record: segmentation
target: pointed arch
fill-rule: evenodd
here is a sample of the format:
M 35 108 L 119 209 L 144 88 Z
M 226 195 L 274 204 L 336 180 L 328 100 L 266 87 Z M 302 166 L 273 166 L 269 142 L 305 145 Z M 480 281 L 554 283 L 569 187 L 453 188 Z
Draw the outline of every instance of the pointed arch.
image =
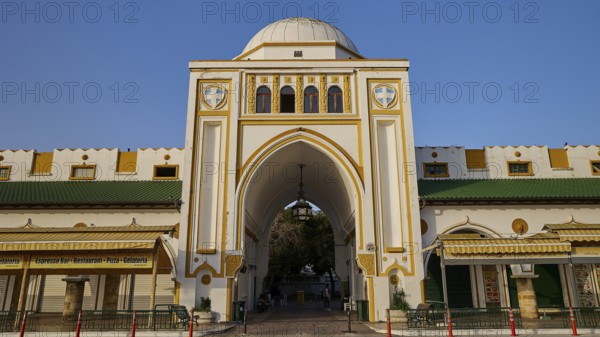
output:
M 360 213 L 355 215 L 359 242 L 361 249 L 363 245 L 363 212 L 362 208 L 364 193 L 362 171 L 343 148 L 328 138 L 312 130 L 301 128 L 286 131 L 273 138 L 255 151 L 244 164 L 241 171 L 236 189 L 235 231 L 236 249 L 241 247 L 244 230 L 244 211 L 246 207 L 249 184 L 259 169 L 273 156 L 288 146 L 295 144 L 304 144 L 318 151 L 338 166 L 344 188 L 354 198 L 356 203 L 353 207 Z

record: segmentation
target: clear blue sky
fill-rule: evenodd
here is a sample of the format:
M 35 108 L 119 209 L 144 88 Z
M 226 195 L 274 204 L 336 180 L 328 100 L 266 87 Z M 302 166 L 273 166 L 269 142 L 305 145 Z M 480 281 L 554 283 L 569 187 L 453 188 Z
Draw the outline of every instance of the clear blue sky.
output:
M 528 145 L 599 144 L 598 129 L 600 122 L 600 0 L 492 1 L 316 1 L 133 1 L 2 1 L 0 10 L 0 35 L 2 50 L 0 54 L 1 114 L 0 148 L 50 150 L 55 148 L 96 147 L 118 147 L 122 149 L 142 147 L 183 147 L 189 75 L 188 61 L 198 59 L 230 59 L 238 55 L 253 34 L 272 21 L 299 15 L 322 19 L 336 25 L 352 39 L 364 56 L 372 58 L 408 58 L 411 63 L 412 101 L 416 145 L 463 145 L 469 148 L 479 148 L 485 145 Z

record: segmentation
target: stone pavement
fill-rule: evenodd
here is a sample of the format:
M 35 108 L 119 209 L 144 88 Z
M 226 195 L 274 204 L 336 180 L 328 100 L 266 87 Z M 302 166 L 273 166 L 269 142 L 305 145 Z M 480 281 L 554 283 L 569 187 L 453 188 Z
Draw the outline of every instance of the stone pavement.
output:
M 348 318 L 345 312 L 341 310 L 341 305 L 339 301 L 332 301 L 330 310 L 325 309 L 322 301 L 318 300 L 311 301 L 309 300 L 303 305 L 299 305 L 295 303 L 290 303 L 286 306 L 271 307 L 266 311 L 261 313 L 255 312 L 248 312 L 247 321 L 246 335 L 257 336 L 339 336 L 347 335 L 357 336 L 382 336 L 373 331 L 369 326 L 356 321 L 356 313 L 352 313 L 351 318 L 351 325 L 352 333 L 348 333 Z M 224 332 L 221 334 L 235 336 L 244 335 L 244 326 L 241 324 L 234 328 Z

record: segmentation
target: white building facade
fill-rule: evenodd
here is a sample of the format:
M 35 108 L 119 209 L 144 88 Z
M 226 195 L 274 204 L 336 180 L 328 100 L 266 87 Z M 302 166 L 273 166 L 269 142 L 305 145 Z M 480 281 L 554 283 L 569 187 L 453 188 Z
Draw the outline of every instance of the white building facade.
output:
M 64 313 L 71 300 L 81 307 L 102 310 L 117 308 L 127 310 L 164 303 L 198 306 L 201 297 L 210 297 L 216 321 L 231 321 L 235 301 L 246 301 L 252 311 L 268 271 L 269 232 L 277 213 L 296 200 L 300 179 L 299 165 L 303 166 L 303 187 L 307 200 L 323 210 L 333 227 L 336 251 L 335 270 L 354 300 L 368 300 L 369 321 L 383 321 L 395 288 L 404 289 L 413 308 L 427 300 L 446 302 L 452 307 L 520 307 L 525 318 L 538 316 L 540 308 L 599 305 L 600 241 L 600 146 L 566 146 L 557 150 L 541 146 L 493 146 L 478 150 L 459 147 L 414 147 L 407 59 L 365 59 L 347 36 L 332 25 L 314 19 L 292 18 L 272 23 L 257 33 L 235 59 L 191 61 L 185 149 L 143 149 L 121 152 L 117 149 L 80 149 L 38 153 L 34 151 L 0 151 L 0 245 L 15 245 L 14 232 L 32 242 L 14 249 L 10 261 L 0 267 L 1 310 L 46 310 L 44 304 L 64 297 Z M 133 252 L 149 260 L 133 272 L 122 265 L 84 268 L 73 275 L 65 270 L 73 264 L 44 268 L 31 268 L 40 251 L 28 235 L 43 232 L 45 227 L 68 237 L 75 232 L 100 241 L 111 235 L 111 243 L 98 250 L 100 259 L 116 252 L 126 239 L 144 236 L 145 245 Z M 61 282 L 78 284 L 86 295 L 77 295 Z M 150 291 L 143 291 L 138 278 L 150 283 Z M 440 281 L 445 269 L 446 285 Z M 47 236 L 42 241 L 57 240 Z

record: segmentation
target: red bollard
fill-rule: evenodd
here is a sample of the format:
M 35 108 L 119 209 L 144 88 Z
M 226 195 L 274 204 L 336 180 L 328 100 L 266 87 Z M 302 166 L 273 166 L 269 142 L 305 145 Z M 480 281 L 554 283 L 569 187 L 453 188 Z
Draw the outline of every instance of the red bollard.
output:
M 136 323 L 136 311 L 133 311 L 132 327 L 131 332 L 131 337 L 135 337 Z
M 453 335 L 452 326 L 451 317 L 450 308 L 447 308 L 447 314 L 448 332 L 448 337 L 454 337 Z
M 80 310 L 78 315 L 78 319 L 76 328 L 75 337 L 80 337 L 81 328 L 82 310 Z
M 27 318 L 27 312 L 26 310 L 23 316 L 20 332 L 20 337 L 23 337 L 25 333 L 26 322 Z
M 514 318 L 513 314 L 513 310 L 512 308 L 513 307 L 509 308 L 509 319 L 511 332 L 511 336 L 517 336 L 515 328 Z
M 386 309 L 387 325 L 387 337 L 391 337 L 391 326 L 390 313 L 390 309 Z
M 193 320 L 194 314 L 193 310 L 194 309 L 190 310 L 190 314 L 189 327 L 189 337 L 193 337 Z
M 572 336 L 578 336 L 574 314 L 572 307 L 569 307 L 570 315 L 571 324 L 572 330 Z

